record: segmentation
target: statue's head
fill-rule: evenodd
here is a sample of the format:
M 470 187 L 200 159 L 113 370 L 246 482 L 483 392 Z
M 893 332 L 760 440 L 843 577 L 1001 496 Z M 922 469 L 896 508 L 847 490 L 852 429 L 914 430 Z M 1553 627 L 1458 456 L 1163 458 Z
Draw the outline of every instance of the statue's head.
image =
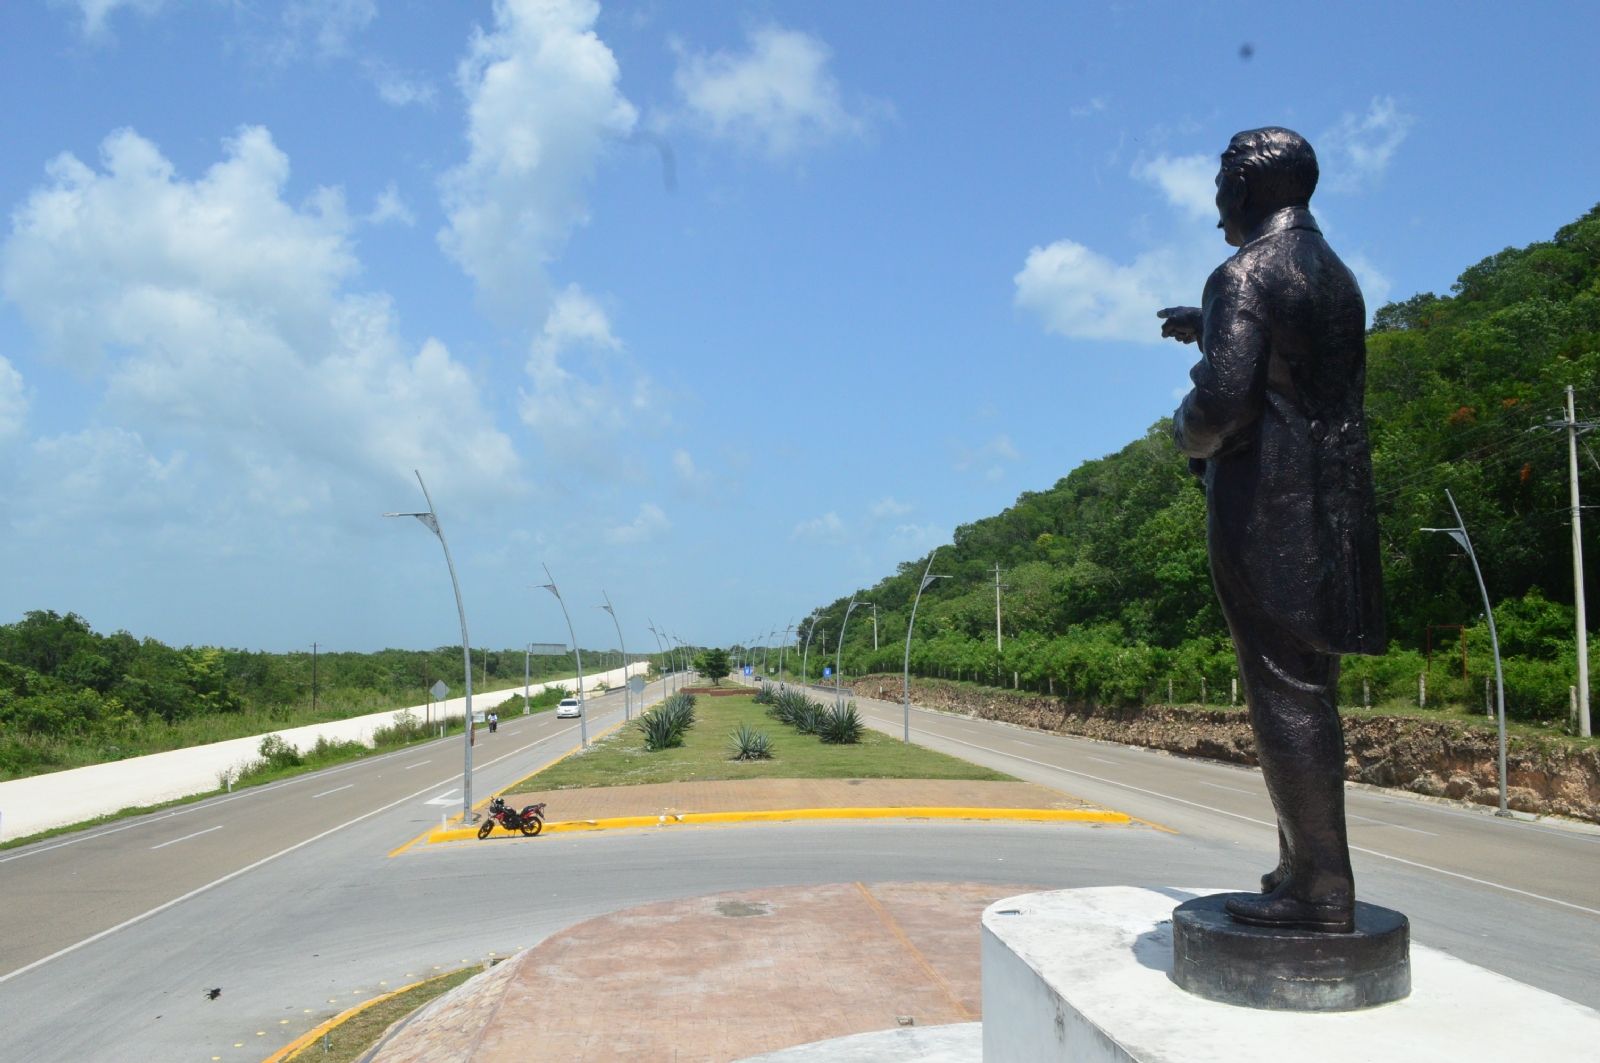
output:
M 1236 133 L 1221 158 L 1221 167 L 1216 179 L 1217 189 L 1216 202 L 1220 217 L 1218 225 L 1230 246 L 1241 246 L 1251 231 L 1275 211 L 1290 206 L 1306 207 L 1318 183 L 1319 169 L 1315 154 L 1310 144 L 1296 132 L 1280 127 L 1267 127 Z

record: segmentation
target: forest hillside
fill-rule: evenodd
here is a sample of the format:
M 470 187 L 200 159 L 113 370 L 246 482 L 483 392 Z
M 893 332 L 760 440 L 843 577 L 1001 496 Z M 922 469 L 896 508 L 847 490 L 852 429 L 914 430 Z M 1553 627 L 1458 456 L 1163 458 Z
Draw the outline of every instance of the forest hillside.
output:
M 1367 410 L 1374 452 L 1391 648 L 1384 658 L 1347 658 L 1342 683 L 1343 700 L 1418 699 L 1418 674 L 1428 670 L 1430 698 L 1482 705 L 1484 677 L 1493 671 L 1480 596 L 1467 561 L 1448 537 L 1421 530 L 1453 523 L 1445 491 L 1453 491 L 1482 563 L 1507 658 L 1508 709 L 1519 717 L 1566 720 L 1575 659 L 1566 434 L 1545 426 L 1562 418 L 1566 386 L 1575 387 L 1578 420 L 1600 416 L 1600 211 L 1599 206 L 1546 241 L 1502 251 L 1465 270 L 1447 296 L 1425 293 L 1379 308 L 1368 336 Z M 939 549 L 932 571 L 953 577 L 930 585 L 917 616 L 912 671 L 1062 694 L 1099 704 L 1164 702 L 1170 681 L 1178 702 L 1210 701 L 1227 703 L 1235 671 L 1229 642 L 1210 582 L 1204 547 L 1204 493 L 1171 443 L 1165 419 L 1116 453 L 1082 464 L 1047 490 L 1026 492 L 1004 512 L 957 528 L 953 545 Z M 927 557 L 910 561 L 859 596 L 878 605 L 880 651 L 873 653 L 871 626 L 858 610 L 845 633 L 845 672 L 900 671 L 907 616 Z M 849 598 L 824 605 L 817 636 L 834 646 Z M 1587 444 L 1580 446 L 1583 491 L 1600 490 L 1600 462 Z M 1001 571 L 1003 651 L 995 648 L 995 564 Z M 1431 625 L 1464 625 L 1468 653 L 1464 676 L 1458 629 L 1434 629 L 1431 669 L 1425 660 Z M 1585 547 L 1594 558 L 1595 535 L 1585 530 Z

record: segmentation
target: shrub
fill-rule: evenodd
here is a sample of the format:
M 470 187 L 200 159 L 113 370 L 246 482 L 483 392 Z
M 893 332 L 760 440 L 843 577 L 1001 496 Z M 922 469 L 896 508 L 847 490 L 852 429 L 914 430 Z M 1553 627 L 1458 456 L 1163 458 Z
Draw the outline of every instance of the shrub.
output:
M 683 745 L 683 729 L 676 715 L 664 704 L 638 718 L 637 725 L 642 733 L 647 751 L 658 751 Z
M 761 705 L 772 705 L 776 697 L 776 692 L 769 683 L 763 683 L 758 688 L 756 692 L 753 696 L 754 703 Z
M 263 738 L 258 748 L 258 753 L 268 769 L 278 769 L 301 766 L 304 760 L 296 747 L 285 741 L 280 735 L 271 734 Z
M 659 711 L 664 711 L 679 721 L 680 729 L 685 730 L 695 722 L 694 710 L 697 698 L 692 694 L 680 692 L 668 697 L 663 703 Z
M 769 759 L 771 755 L 771 745 L 769 737 L 765 733 L 756 731 L 749 724 L 741 724 L 737 731 L 729 735 L 729 749 L 733 760 L 754 760 Z
M 864 728 L 856 708 L 855 703 L 851 701 L 842 706 L 822 710 L 814 726 L 815 732 L 824 743 L 833 744 L 854 744 L 860 741 Z

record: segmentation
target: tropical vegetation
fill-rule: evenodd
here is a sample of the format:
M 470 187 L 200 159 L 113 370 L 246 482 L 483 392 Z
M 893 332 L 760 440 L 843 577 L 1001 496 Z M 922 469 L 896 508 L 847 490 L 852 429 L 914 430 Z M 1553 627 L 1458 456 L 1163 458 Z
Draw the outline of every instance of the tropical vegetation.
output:
M 1455 524 L 1447 491 L 1454 497 L 1483 567 L 1506 662 L 1508 711 L 1524 719 L 1567 722 L 1576 655 L 1567 447 L 1562 421 L 1567 387 L 1574 391 L 1578 421 L 1600 418 L 1600 207 L 1545 241 L 1496 253 L 1463 272 L 1447 296 L 1425 293 L 1377 309 L 1368 338 L 1367 404 L 1378 492 L 1390 649 L 1380 658 L 1347 658 L 1340 687 L 1345 704 L 1419 702 L 1425 672 L 1429 702 L 1481 707 L 1492 663 L 1480 592 L 1470 567 L 1451 538 L 1426 530 Z M 1004 512 L 960 527 L 934 558 L 933 572 L 951 577 L 928 587 L 918 613 L 910 660 L 914 674 L 1013 686 L 1092 703 L 1228 702 L 1235 676 L 1232 647 L 1210 584 L 1204 542 L 1205 499 L 1163 420 L 1116 453 L 1084 463 L 1046 490 L 1026 492 Z M 882 649 L 873 651 L 871 631 L 857 622 L 844 633 L 843 661 L 849 674 L 899 671 L 907 621 L 927 557 L 910 562 L 859 595 L 877 605 Z M 1600 456 L 1580 440 L 1581 484 L 1591 500 L 1600 488 Z M 836 640 L 848 598 L 823 606 L 819 630 Z M 1583 540 L 1592 559 L 1597 547 L 1591 518 Z M 1001 631 L 995 621 L 996 581 L 1001 584 Z

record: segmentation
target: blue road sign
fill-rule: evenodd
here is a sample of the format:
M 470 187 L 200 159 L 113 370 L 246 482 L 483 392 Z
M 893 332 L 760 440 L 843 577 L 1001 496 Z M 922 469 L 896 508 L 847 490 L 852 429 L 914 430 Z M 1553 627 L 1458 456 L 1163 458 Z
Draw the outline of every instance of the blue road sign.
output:
M 825 666 L 823 676 L 825 678 L 831 677 L 833 673 L 831 666 Z
M 747 666 L 743 666 L 743 674 L 748 677 L 752 675 L 753 667 L 749 665 L 745 665 Z

